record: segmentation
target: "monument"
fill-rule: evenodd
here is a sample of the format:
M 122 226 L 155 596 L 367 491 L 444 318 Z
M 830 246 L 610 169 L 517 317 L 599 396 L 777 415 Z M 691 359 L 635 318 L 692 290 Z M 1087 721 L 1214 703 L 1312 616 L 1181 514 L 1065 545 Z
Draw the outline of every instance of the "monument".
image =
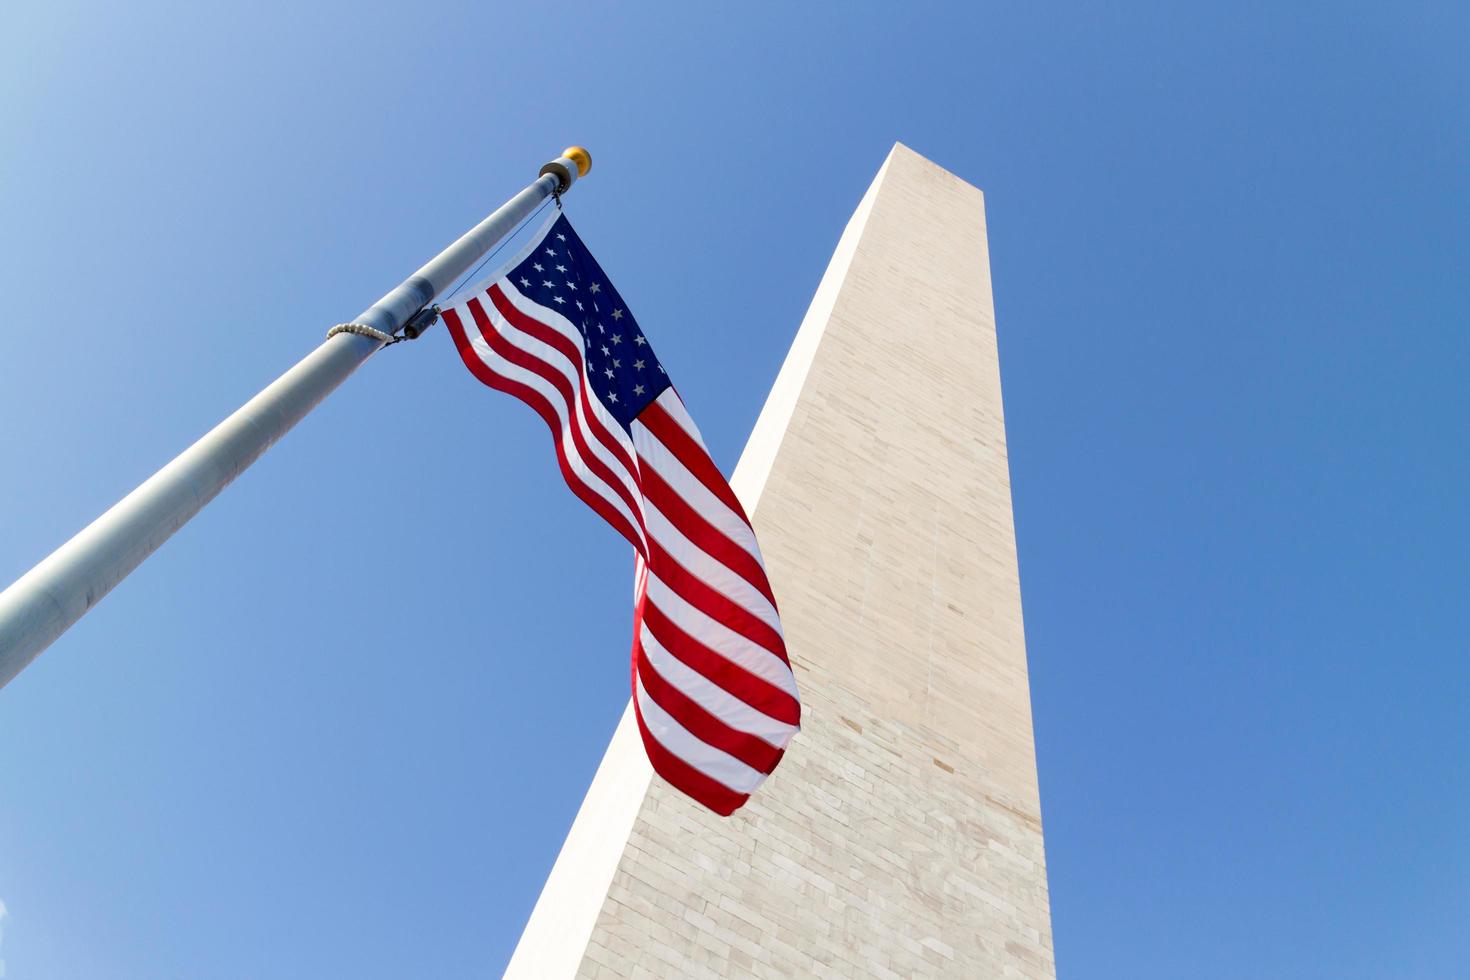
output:
M 775 774 L 735 816 L 719 818 L 653 778 L 630 713 L 622 719 L 515 952 L 508 978 L 608 977 L 853 976 L 1054 977 L 1054 963 L 982 192 L 898 144 L 852 215 L 731 480 L 759 534 L 804 703 L 804 725 Z

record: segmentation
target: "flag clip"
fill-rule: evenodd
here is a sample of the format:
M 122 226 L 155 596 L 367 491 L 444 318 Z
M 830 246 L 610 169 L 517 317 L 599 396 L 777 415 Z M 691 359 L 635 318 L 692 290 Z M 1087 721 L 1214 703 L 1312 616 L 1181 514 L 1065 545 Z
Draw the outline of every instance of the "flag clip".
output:
M 437 321 L 441 313 L 439 305 L 431 305 L 425 307 L 412 316 L 405 324 L 403 330 L 403 339 L 411 340 L 416 339 Z

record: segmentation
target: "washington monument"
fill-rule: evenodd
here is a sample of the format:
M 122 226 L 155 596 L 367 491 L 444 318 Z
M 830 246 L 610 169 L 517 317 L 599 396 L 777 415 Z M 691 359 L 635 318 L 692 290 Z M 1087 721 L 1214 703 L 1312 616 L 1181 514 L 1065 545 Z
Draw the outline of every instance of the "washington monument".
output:
M 768 784 L 731 818 L 715 817 L 654 778 L 628 712 L 609 747 L 509 965 L 509 977 L 922 976 L 1049 978 L 1055 973 L 982 192 L 901 145 L 895 146 L 854 213 L 826 270 L 731 480 L 760 536 L 805 707 L 804 728 Z

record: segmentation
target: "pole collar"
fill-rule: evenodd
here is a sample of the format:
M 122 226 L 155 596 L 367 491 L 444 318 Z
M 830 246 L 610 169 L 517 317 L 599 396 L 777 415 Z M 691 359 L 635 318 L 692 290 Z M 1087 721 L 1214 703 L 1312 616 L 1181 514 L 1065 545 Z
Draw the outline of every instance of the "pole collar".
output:
M 573 146 L 564 150 L 562 155 L 544 165 L 540 171 L 540 176 L 553 175 L 558 180 L 557 197 L 565 193 L 579 177 L 587 175 L 591 168 L 591 154 L 583 147 Z

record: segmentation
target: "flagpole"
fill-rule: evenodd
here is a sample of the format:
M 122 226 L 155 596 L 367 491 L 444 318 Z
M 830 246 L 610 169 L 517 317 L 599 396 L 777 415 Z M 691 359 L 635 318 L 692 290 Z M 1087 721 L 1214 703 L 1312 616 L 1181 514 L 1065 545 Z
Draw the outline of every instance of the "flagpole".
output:
M 538 178 L 361 314 L 343 331 L 334 330 L 324 343 L 0 594 L 0 688 L 5 685 L 308 413 L 401 329 L 412 338 L 429 324 L 414 318 L 508 235 L 548 197 L 562 194 L 591 169 L 590 156 L 584 148 L 572 147 L 542 167 Z

